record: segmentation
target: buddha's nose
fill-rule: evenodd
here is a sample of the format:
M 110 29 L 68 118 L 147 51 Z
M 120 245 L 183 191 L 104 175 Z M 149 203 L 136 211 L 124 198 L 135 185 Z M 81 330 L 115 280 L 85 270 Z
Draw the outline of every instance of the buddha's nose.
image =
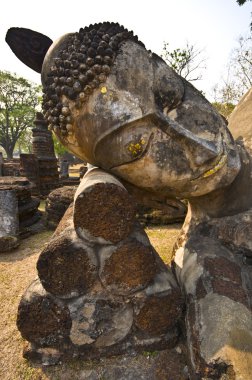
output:
M 194 162 L 196 166 L 201 166 L 207 162 L 212 160 L 216 158 L 220 153 L 220 150 L 218 149 L 218 145 L 210 141 L 201 139 L 193 140 L 189 139 L 188 144 L 192 143 L 192 148 L 194 155 Z
M 187 150 L 193 157 L 193 161 L 196 166 L 201 166 L 207 162 L 216 158 L 220 154 L 220 150 L 221 145 L 220 141 L 215 142 L 200 138 L 187 129 L 185 128 L 175 121 L 165 116 L 161 113 L 156 113 L 154 117 L 156 118 L 156 122 L 162 130 Z

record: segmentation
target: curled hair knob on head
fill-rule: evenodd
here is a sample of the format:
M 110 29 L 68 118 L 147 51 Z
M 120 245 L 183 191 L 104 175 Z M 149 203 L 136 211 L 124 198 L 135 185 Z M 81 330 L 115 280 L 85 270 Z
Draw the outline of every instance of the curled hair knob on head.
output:
M 67 44 L 64 44 L 62 49 L 54 59 L 45 83 L 43 102 L 43 109 L 50 129 L 58 132 L 63 132 L 62 135 L 66 137 L 71 129 L 65 118 L 65 111 L 67 104 L 63 105 L 61 101 L 63 95 L 67 99 L 75 101 L 77 106 L 86 102 L 95 88 L 105 81 L 110 72 L 121 43 L 127 40 L 131 40 L 136 42 L 142 46 L 144 46 L 133 33 L 129 31 L 117 23 L 104 22 L 92 25 L 88 27 L 82 28 L 76 33 L 69 37 Z M 60 108 L 55 106 L 60 104 Z

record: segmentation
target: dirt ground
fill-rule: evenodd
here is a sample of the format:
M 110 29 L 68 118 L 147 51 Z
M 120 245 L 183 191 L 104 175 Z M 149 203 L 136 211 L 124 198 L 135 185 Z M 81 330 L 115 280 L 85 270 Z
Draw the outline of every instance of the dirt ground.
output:
M 22 349 L 25 344 L 16 327 L 16 317 L 18 304 L 21 297 L 26 288 L 37 275 L 36 270 L 36 263 L 40 252 L 52 234 L 52 231 L 45 230 L 22 241 L 20 246 L 11 253 L 0 255 L 0 303 L 1 307 L 0 322 L 0 380 L 73 380 L 77 379 L 102 380 L 113 380 L 128 379 L 136 380 L 140 379 L 147 380 L 178 380 L 187 379 L 185 360 L 183 356 L 183 347 L 179 346 L 175 349 L 158 352 L 145 352 L 139 355 L 132 353 L 127 356 L 108 359 L 103 359 L 98 362 L 88 362 L 77 360 L 52 367 L 45 367 L 35 366 L 22 358 Z M 177 224 L 164 227 L 148 227 L 146 231 L 153 245 L 165 261 L 169 263 L 171 256 L 171 250 L 181 226 Z

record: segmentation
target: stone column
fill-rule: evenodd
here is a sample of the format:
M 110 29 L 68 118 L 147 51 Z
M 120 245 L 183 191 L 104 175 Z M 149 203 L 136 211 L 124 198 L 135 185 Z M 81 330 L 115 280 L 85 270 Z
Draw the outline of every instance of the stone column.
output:
M 31 196 L 31 192 L 32 186 L 26 177 L 6 177 L 2 176 L 4 177 L 0 177 L 0 190 L 5 191 L 10 190 L 15 192 L 18 204 L 18 213 L 19 231 L 19 235 L 23 236 L 30 232 L 28 227 L 32 226 L 36 222 L 37 222 L 41 215 L 38 209 L 38 207 L 41 199 Z M 0 211 L 4 217 L 5 215 L 5 211 Z
M 1 151 L 0 154 L 0 176 L 3 176 L 3 156 Z
M 61 179 L 68 178 L 69 176 L 69 164 L 68 160 L 64 159 L 63 159 L 61 160 L 60 161 L 60 175 Z
M 16 194 L 15 190 L 10 190 L 0 189 L 0 252 L 4 252 L 9 251 L 18 246 L 19 242 L 18 239 L 19 228 L 18 213 L 18 203 Z
M 26 177 L 31 183 L 33 186 L 31 190 L 33 195 L 38 194 L 39 190 L 39 170 L 38 161 L 37 157 L 33 154 L 20 154 L 20 174 L 22 177 Z
M 36 118 L 34 122 L 35 126 L 32 130 L 33 134 L 33 154 L 38 158 L 39 173 L 40 191 L 42 195 L 48 195 L 50 191 L 58 187 L 59 185 L 58 163 L 57 159 L 55 155 L 51 131 L 48 130 L 46 121 L 44 119 L 42 113 L 37 113 Z

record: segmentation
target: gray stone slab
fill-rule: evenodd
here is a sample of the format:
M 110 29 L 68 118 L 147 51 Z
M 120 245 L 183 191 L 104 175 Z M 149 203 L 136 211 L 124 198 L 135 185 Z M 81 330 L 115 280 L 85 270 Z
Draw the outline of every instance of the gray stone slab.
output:
M 8 251 L 14 248 L 18 245 L 19 224 L 18 215 L 18 203 L 16 193 L 14 190 L 0 190 L 0 252 Z

